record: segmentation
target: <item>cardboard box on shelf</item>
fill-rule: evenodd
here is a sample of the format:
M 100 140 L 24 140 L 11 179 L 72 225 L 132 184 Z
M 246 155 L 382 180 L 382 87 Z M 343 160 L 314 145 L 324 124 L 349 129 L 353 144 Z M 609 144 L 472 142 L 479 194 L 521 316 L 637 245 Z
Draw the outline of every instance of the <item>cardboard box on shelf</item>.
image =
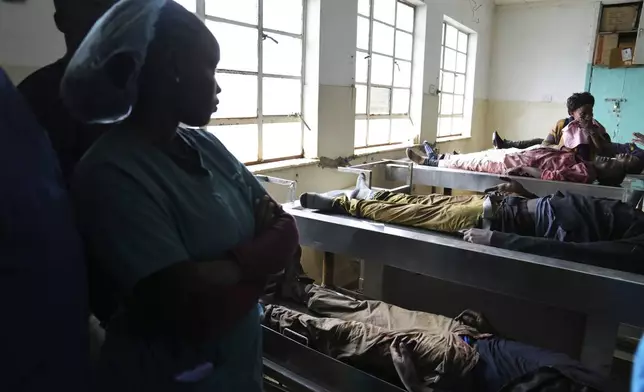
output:
M 610 64 L 611 51 L 618 47 L 619 41 L 619 34 L 608 34 L 604 35 L 599 35 L 597 41 L 594 63 L 596 65 L 600 65 L 609 66 Z
M 600 23 L 600 32 L 613 32 L 630 31 L 635 30 L 637 24 L 640 4 L 628 4 L 630 5 L 608 6 L 604 6 Z
M 608 64 L 609 68 L 626 67 L 633 66 L 632 62 L 634 54 L 634 47 L 632 46 L 620 45 L 619 47 L 611 50 L 609 65 Z

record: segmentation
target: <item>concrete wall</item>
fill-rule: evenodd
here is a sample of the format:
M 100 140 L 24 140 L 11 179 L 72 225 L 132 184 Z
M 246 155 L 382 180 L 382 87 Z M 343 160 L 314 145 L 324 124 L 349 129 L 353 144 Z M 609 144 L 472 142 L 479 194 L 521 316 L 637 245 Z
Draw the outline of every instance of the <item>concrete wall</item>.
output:
M 10 75 L 14 82 L 18 82 L 39 67 L 50 63 L 61 57 L 64 53 L 65 49 L 63 37 L 56 29 L 53 18 L 54 11 L 53 0 L 29 1 L 21 4 L 0 2 L 0 63 Z
M 566 116 L 565 101 L 572 93 L 584 90 L 588 65 L 591 61 L 600 2 L 574 1 L 529 3 L 496 7 L 495 24 L 490 72 L 490 89 L 487 119 L 488 130 L 499 130 L 503 136 L 514 139 L 538 137 L 544 137 L 557 120 Z

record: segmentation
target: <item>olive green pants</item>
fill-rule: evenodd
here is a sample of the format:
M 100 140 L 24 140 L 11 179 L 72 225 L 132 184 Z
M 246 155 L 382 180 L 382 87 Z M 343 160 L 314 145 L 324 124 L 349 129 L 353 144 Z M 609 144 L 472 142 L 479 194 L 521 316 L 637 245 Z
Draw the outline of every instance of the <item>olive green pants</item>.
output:
M 385 191 L 379 191 L 369 200 L 350 199 L 345 195 L 336 198 L 333 206 L 339 206 L 352 216 L 368 219 L 384 223 L 389 223 L 443 232 L 454 233 L 460 230 L 478 227 L 483 213 L 483 207 L 485 196 L 449 196 L 433 194 L 429 195 L 410 195 Z

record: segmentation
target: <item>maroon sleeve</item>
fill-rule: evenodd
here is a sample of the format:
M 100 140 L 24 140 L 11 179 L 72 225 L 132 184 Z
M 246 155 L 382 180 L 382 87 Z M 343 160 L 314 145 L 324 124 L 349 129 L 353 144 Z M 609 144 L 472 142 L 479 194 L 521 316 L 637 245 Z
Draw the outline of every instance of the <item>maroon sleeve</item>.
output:
M 233 249 L 232 253 L 236 258 L 242 269 L 245 276 L 250 277 L 264 277 L 281 271 L 291 261 L 299 247 L 299 237 L 298 232 L 294 218 L 289 214 L 282 212 L 275 221 L 273 225 L 262 232 L 252 240 Z

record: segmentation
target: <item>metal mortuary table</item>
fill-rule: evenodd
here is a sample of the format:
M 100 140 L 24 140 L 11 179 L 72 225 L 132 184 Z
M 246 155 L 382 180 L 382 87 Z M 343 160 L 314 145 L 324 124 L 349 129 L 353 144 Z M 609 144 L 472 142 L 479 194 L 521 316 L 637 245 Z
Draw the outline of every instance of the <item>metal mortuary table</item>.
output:
M 383 270 L 386 265 L 411 272 L 463 285 L 586 314 L 587 323 L 581 359 L 588 366 L 604 372 L 610 369 L 619 322 L 644 327 L 644 312 L 635 311 L 644 308 L 644 276 L 572 262 L 468 243 L 454 237 L 437 233 L 366 221 L 351 217 L 328 215 L 304 209 L 297 202 L 284 205 L 284 209 L 295 217 L 299 228 L 301 244 L 328 253 L 344 254 L 365 260 L 365 294 L 373 298 L 381 298 Z

